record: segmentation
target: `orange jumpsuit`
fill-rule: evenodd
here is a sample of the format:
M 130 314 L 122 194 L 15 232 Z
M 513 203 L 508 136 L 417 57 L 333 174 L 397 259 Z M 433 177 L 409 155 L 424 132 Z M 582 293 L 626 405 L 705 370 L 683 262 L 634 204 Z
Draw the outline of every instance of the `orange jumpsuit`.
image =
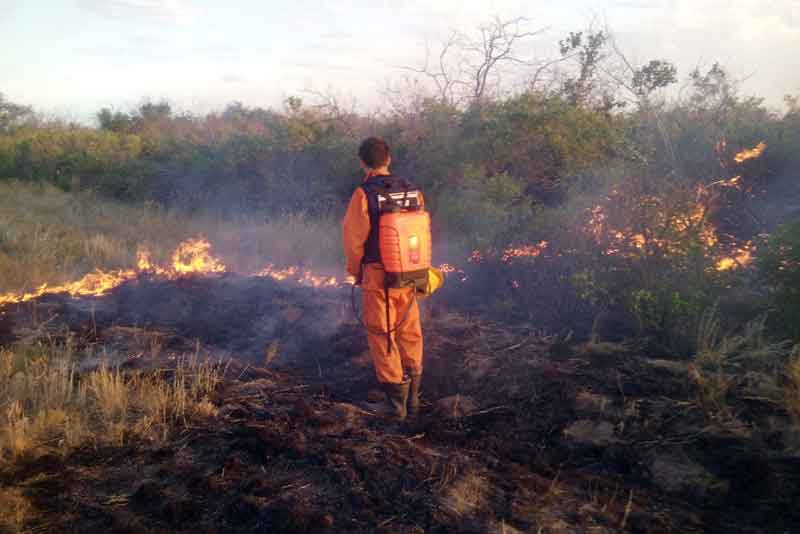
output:
M 412 375 L 422 374 L 423 343 L 419 310 L 414 294 L 414 288 L 389 288 L 389 308 L 391 328 L 391 344 L 387 342 L 386 304 L 383 266 L 377 262 L 364 265 L 362 285 L 363 298 L 362 302 L 363 320 L 367 329 L 367 340 L 379 383 L 401 383 L 404 379 L 404 368 Z M 364 252 L 365 244 L 370 232 L 370 225 L 367 196 L 363 189 L 358 188 L 352 196 L 343 223 L 343 241 L 348 273 L 358 277 Z M 398 326 L 398 320 L 404 320 Z

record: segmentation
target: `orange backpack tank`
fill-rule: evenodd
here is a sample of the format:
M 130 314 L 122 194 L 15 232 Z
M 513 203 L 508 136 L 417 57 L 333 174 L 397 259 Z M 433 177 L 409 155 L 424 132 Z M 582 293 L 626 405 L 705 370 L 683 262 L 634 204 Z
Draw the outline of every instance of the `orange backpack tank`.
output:
M 409 286 L 420 287 L 427 284 L 428 270 L 431 266 L 431 242 L 430 217 L 424 208 L 421 192 L 404 180 L 393 177 L 382 177 L 379 182 L 365 184 L 364 188 L 368 195 L 372 228 L 371 237 L 372 244 L 367 243 L 367 256 L 378 256 L 367 259 L 367 261 L 378 261 L 384 265 L 387 287 L 404 287 Z
M 389 285 L 393 286 L 416 285 L 416 280 L 427 278 L 427 270 L 431 264 L 431 250 L 430 217 L 426 211 L 411 211 L 391 212 L 380 216 L 380 237 L 379 241 L 381 256 Z

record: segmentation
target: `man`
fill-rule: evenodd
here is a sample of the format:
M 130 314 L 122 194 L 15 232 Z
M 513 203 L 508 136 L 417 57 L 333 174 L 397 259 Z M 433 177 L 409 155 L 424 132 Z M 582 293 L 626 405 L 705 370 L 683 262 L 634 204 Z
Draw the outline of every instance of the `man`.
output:
M 388 144 L 380 138 L 370 137 L 361 143 L 358 152 L 361 167 L 365 174 L 364 182 L 352 195 L 343 223 L 343 240 L 348 272 L 361 283 L 363 296 L 362 307 L 369 348 L 378 380 L 387 397 L 389 416 L 403 421 L 409 413 L 418 414 L 420 403 L 419 394 L 422 371 L 423 344 L 419 311 L 412 287 L 385 289 L 385 275 L 378 246 L 379 216 L 376 201 L 370 199 L 375 187 L 392 187 L 406 182 L 390 173 L 391 156 Z

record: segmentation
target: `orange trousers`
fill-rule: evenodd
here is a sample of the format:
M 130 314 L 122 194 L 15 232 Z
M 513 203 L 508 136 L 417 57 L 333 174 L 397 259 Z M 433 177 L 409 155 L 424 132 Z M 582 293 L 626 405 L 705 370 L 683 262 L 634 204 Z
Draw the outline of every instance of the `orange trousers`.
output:
M 387 339 L 386 298 L 384 286 L 384 270 L 380 264 L 366 264 L 364 268 L 362 285 L 363 295 L 362 306 L 364 323 L 367 329 L 367 337 L 370 353 L 373 360 L 378 381 L 382 383 L 402 383 L 405 374 L 417 375 L 423 372 L 423 342 L 419 310 L 412 288 L 389 289 L 389 297 L 388 301 L 391 344 L 391 351 Z

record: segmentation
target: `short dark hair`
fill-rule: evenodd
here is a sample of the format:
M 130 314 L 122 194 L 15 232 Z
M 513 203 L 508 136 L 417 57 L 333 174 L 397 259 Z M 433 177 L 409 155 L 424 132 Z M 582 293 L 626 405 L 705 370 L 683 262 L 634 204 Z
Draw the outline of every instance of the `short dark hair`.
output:
M 388 143 L 383 139 L 376 137 L 369 137 L 362 142 L 358 150 L 358 156 L 367 166 L 373 169 L 383 167 L 388 163 L 390 155 L 390 149 Z

